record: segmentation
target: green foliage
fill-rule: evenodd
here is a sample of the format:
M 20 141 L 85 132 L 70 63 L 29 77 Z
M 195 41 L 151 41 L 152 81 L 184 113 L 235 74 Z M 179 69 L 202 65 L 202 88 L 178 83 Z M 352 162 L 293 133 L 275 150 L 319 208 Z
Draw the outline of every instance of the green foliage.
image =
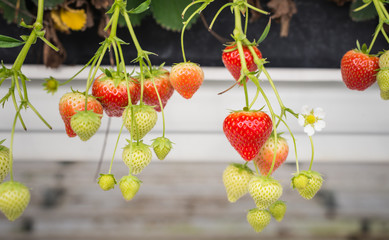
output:
M 183 26 L 183 20 L 181 15 L 186 6 L 193 2 L 190 0 L 170 0 L 168 5 L 165 0 L 153 0 L 151 6 L 151 11 L 153 14 L 154 19 L 155 17 L 156 22 L 166 29 L 176 31 L 180 31 Z M 199 6 L 195 5 L 188 10 L 185 15 L 185 21 Z M 198 15 L 193 18 L 188 27 L 195 22 L 198 17 Z
M 2 35 L 0 35 L 0 48 L 10 48 L 20 46 L 24 44 L 24 42 L 11 37 L 6 36 Z
M 0 1 L 0 9 L 2 13 L 4 19 L 9 23 L 14 22 L 19 23 L 22 19 L 26 22 L 29 23 L 33 20 L 31 16 L 28 12 L 26 5 L 25 0 L 20 0 L 20 7 L 16 18 L 16 12 L 15 7 L 18 0 L 7 0 L 6 2 Z
M 377 17 L 377 12 L 374 6 L 374 4 L 370 4 L 363 8 L 357 11 L 353 11 L 365 5 L 364 1 L 362 0 L 357 0 L 353 2 L 350 7 L 350 16 L 353 21 L 358 21 L 356 22 L 371 20 Z
M 143 9 L 145 11 L 140 12 L 130 13 L 129 15 L 131 23 L 134 26 L 138 26 L 140 25 L 143 18 L 151 14 L 149 10 Z M 129 11 L 137 9 L 143 5 L 144 0 L 127 0 L 127 10 Z M 121 26 L 126 26 L 126 23 L 123 17 L 121 15 L 119 18 L 118 24 Z

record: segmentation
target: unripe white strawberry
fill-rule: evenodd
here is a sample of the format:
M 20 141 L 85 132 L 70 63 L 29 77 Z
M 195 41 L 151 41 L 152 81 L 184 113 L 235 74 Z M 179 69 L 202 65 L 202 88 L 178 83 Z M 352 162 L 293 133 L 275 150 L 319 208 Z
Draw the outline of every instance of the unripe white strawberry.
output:
M 9 149 L 6 147 L 2 145 L 1 144 L 6 140 L 2 140 L 1 142 L 0 140 L 0 183 L 3 181 L 8 174 L 10 169 L 9 154 Z
M 152 145 L 151 145 L 155 153 L 159 160 L 164 160 L 172 148 L 172 144 L 173 144 L 168 138 L 164 137 L 159 137 L 155 139 L 154 138 Z
M 269 208 L 269 211 L 274 218 L 279 222 L 283 220 L 286 210 L 286 203 L 284 201 L 278 200 L 276 202 L 272 204 Z
M 125 164 L 129 167 L 131 175 L 132 174 L 139 174 L 151 161 L 152 157 L 152 153 L 148 145 L 147 145 L 142 142 L 135 142 L 131 143 L 131 141 L 124 149 L 122 154 L 122 158 Z
M 71 117 L 71 122 L 70 120 L 71 127 L 73 130 L 79 137 L 82 141 L 86 141 L 90 139 L 98 130 L 101 124 L 101 115 L 89 110 L 87 111 L 80 111 Z
M 253 176 L 253 172 L 247 165 L 234 163 L 227 166 L 223 173 L 223 181 L 226 191 L 229 202 L 236 202 L 240 198 L 248 192 L 248 188 L 249 182 Z
M 389 51 L 385 51 L 379 58 L 379 66 L 381 69 L 384 68 L 388 68 L 389 66 Z
M 98 179 L 98 183 L 101 189 L 105 191 L 107 191 L 114 188 L 116 181 L 113 174 L 100 174 L 100 177 Z
M 119 186 L 121 190 L 123 196 L 125 200 L 129 201 L 132 200 L 138 191 L 142 182 L 135 176 L 129 175 L 121 178 L 121 179 L 119 182 Z
M 323 183 L 323 179 L 321 175 L 318 172 L 310 170 L 308 171 L 303 171 L 299 174 L 302 174 L 308 177 L 309 180 L 308 183 L 305 188 L 297 188 L 298 191 L 300 195 L 306 199 L 312 199 L 315 195 L 320 189 Z
M 250 209 L 247 215 L 247 220 L 248 222 L 253 228 L 256 232 L 260 232 L 269 224 L 271 219 L 271 215 L 268 210 L 263 210 L 256 208 Z
M 270 177 L 260 176 L 255 176 L 250 180 L 249 185 L 249 192 L 251 196 L 255 202 L 258 209 L 265 209 L 267 208 L 279 199 L 282 194 L 283 189 L 282 188 L 281 184 L 276 180 Z
M 8 219 L 8 220 L 13 221 L 20 217 L 29 203 L 30 199 L 30 194 L 29 190 L 26 186 L 19 182 L 12 181 L 8 181 L 0 184 L 0 209 Z
M 131 134 L 134 140 L 141 140 L 155 125 L 157 121 L 157 113 L 155 109 L 151 106 L 145 105 L 132 105 L 131 107 L 127 107 L 123 113 L 122 117 L 125 126 Z M 134 118 L 134 120 L 131 119 Z

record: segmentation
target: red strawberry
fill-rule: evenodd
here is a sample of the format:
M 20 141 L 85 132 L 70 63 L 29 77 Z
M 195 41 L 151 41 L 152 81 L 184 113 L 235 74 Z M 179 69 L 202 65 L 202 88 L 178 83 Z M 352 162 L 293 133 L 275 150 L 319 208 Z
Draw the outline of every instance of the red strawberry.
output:
M 249 161 L 253 159 L 258 153 L 260 149 L 270 135 L 272 131 L 272 121 L 270 117 L 265 113 L 261 111 L 237 111 L 233 112 L 226 117 L 223 124 L 223 129 L 225 134 L 227 138 L 230 142 L 233 147 L 237 150 L 244 160 Z
M 128 99 L 127 88 L 124 73 L 112 72 L 106 69 L 103 74 L 96 78 L 93 84 L 92 89 L 92 95 L 96 97 L 101 103 L 106 114 L 110 117 L 118 117 L 122 116 L 124 109 L 128 104 Z M 137 104 L 140 98 L 140 86 L 138 82 L 134 79 L 128 77 L 128 82 L 130 93 L 131 101 L 133 105 Z
M 59 111 L 62 118 L 65 124 L 66 132 L 69 137 L 75 137 L 77 134 L 72 130 L 70 122 L 72 116 L 76 114 L 79 111 L 85 110 L 85 97 L 84 93 L 77 92 L 73 91 L 65 94 L 61 98 L 59 104 Z M 103 112 L 103 108 L 99 101 L 98 102 L 94 96 L 88 96 L 87 110 L 90 110 L 102 116 Z
M 343 81 L 349 89 L 362 91 L 366 89 L 372 85 L 376 80 L 377 69 L 379 69 L 379 58 L 377 57 L 368 55 L 359 50 L 349 50 L 343 57 L 341 61 L 341 72 Z
M 195 63 L 187 62 L 183 62 L 173 66 L 171 70 L 170 79 L 172 85 L 177 92 L 186 99 L 190 99 L 199 88 L 202 84 L 204 79 L 204 75 L 203 71 L 199 65 Z
M 254 162 L 258 167 L 262 175 L 267 175 L 271 167 L 273 160 L 275 145 L 275 140 L 274 131 L 268 139 L 267 139 L 265 143 L 261 148 L 258 154 L 254 159 Z M 284 163 L 288 155 L 289 149 L 288 143 L 287 143 L 286 139 L 278 135 L 277 138 L 277 150 L 276 155 L 275 164 L 273 168 L 272 173 L 282 164 Z
M 151 76 L 147 76 L 143 84 L 144 88 L 143 96 L 143 100 L 147 105 L 154 106 L 156 111 L 160 112 L 161 108 L 157 94 L 157 91 L 160 97 L 161 98 L 162 106 L 165 107 L 168 101 L 173 94 L 174 93 L 174 89 L 169 79 L 169 72 L 164 69 L 156 69 L 152 72 Z M 155 91 L 154 83 L 157 89 Z
M 232 75 L 236 81 L 238 81 L 241 75 L 241 64 L 240 55 L 237 47 L 235 43 L 233 45 L 227 46 L 224 50 L 222 54 L 222 59 L 223 63 L 227 69 Z M 258 66 L 254 63 L 254 59 L 252 55 L 247 46 L 243 46 L 243 50 L 246 62 L 247 67 L 250 72 L 256 71 Z M 254 50 L 259 58 L 262 58 L 262 54 L 256 46 L 253 46 Z

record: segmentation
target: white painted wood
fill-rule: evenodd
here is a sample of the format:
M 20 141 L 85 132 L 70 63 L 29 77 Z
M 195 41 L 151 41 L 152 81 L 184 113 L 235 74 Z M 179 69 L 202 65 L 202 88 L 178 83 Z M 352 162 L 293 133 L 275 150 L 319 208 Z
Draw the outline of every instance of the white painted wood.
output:
M 327 128 L 314 136 L 316 161 L 370 161 L 383 162 L 389 160 L 389 149 L 386 145 L 389 141 L 389 114 L 388 103 L 380 99 L 378 87 L 376 85 L 363 92 L 348 90 L 341 81 L 339 69 L 267 69 L 274 81 L 285 105 L 298 112 L 303 105 L 307 104 L 314 107 L 323 107 L 327 114 L 326 118 Z M 167 104 L 165 112 L 166 122 L 166 136 L 176 143 L 167 160 L 188 162 L 197 161 L 240 161 L 239 156 L 229 144 L 222 131 L 222 122 L 231 109 L 235 110 L 243 108 L 243 88 L 237 87 L 222 95 L 216 95 L 230 86 L 235 82 L 224 67 L 204 67 L 205 82 L 191 100 L 184 99 L 176 92 Z M 58 112 L 59 98 L 72 87 L 81 91 L 85 90 L 85 80 L 88 71 L 84 71 L 71 84 L 63 87 L 54 95 L 45 93 L 42 86 L 43 78 L 51 76 L 63 81 L 78 71 L 82 66 L 65 66 L 55 70 L 39 66 L 25 65 L 22 72 L 32 79 L 29 84 L 29 97 L 32 103 L 52 126 L 53 130 L 49 131 L 31 111 L 22 113 L 28 128 L 27 134 L 18 126 L 15 138 L 15 157 L 26 160 L 34 160 L 55 161 L 67 159 L 87 161 L 98 161 L 108 117 L 104 116 L 102 126 L 97 135 L 85 143 L 76 138 L 71 139 L 66 136 L 63 123 Z M 297 139 L 299 157 L 300 161 L 309 161 L 311 152 L 310 143 L 295 118 L 289 115 L 288 122 Z M 9 138 L 15 111 L 11 102 L 7 102 L 5 108 L 0 110 L 1 117 L 0 126 L 1 138 Z M 121 125 L 121 118 L 113 118 L 105 159 L 111 159 L 114 147 Z M 278 110 L 276 99 L 268 83 L 264 80 L 262 85 L 277 113 Z M 156 126 L 146 140 L 148 144 L 152 138 L 160 136 L 163 122 L 159 120 Z M 125 144 L 124 138 L 129 134 L 125 133 L 119 142 L 116 160 L 120 159 L 121 149 Z M 9 85 L 6 81 L 0 89 L 1 96 L 7 91 Z M 254 108 L 261 108 L 265 103 L 260 96 Z M 255 86 L 249 82 L 249 95 L 253 98 Z M 292 150 L 287 161 L 295 161 L 292 144 L 289 140 Z M 287 130 L 281 126 L 281 130 Z M 291 140 L 288 134 L 284 134 Z

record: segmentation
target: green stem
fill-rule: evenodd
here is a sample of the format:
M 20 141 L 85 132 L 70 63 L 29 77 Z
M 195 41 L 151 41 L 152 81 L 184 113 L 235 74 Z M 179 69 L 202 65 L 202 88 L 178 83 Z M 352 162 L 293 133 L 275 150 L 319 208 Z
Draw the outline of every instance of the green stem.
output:
M 311 170 L 314 158 L 314 146 L 312 136 L 309 136 L 311 145 L 311 149 L 312 151 L 310 164 L 309 168 L 309 172 Z
M 16 124 L 20 111 L 22 107 L 22 102 L 17 109 L 14 119 L 11 132 L 11 138 L 9 152 L 9 156 L 10 174 L 10 180 L 11 182 L 14 181 L 13 170 L 13 152 L 14 136 L 15 132 Z
M 117 150 L 118 144 L 120 139 L 124 124 L 124 121 L 122 121 L 122 123 L 119 133 L 118 138 L 117 138 L 115 146 L 113 155 L 111 161 L 108 174 L 111 174 L 113 163 L 115 155 Z
M 47 127 L 51 130 L 52 130 L 52 128 L 48 122 L 44 119 L 34 106 L 29 102 L 27 102 L 27 104 L 35 113 Z
M 298 159 L 297 148 L 297 144 L 293 133 L 287 123 L 280 117 L 278 118 L 280 119 L 283 124 L 284 122 L 284 124 L 288 130 L 293 140 L 295 154 L 296 162 L 296 168 L 298 174 L 299 172 L 299 164 Z
M 158 100 L 160 105 L 162 118 L 163 124 L 163 132 L 162 137 L 165 137 L 165 122 L 164 109 L 161 98 L 156 85 L 154 79 L 152 79 L 152 81 L 155 91 L 157 95 Z
M 217 18 L 222 11 L 223 10 L 227 7 L 231 6 L 232 5 L 234 4 L 232 3 L 228 3 L 224 5 L 218 10 L 218 11 L 215 15 L 210 25 L 209 26 L 209 30 L 211 30 Z
M 258 87 L 255 95 L 250 105 L 249 104 L 249 108 L 250 110 L 256 101 L 258 97 L 260 92 L 259 88 Z
M 271 13 L 262 10 L 251 5 L 246 2 L 245 3 L 244 2 L 245 6 L 249 8 L 265 15 L 269 15 Z
M 372 40 L 369 47 L 367 51 L 367 54 L 369 54 L 375 42 L 379 32 L 380 32 L 383 26 L 383 22 L 380 18 L 380 21 L 377 27 Z

